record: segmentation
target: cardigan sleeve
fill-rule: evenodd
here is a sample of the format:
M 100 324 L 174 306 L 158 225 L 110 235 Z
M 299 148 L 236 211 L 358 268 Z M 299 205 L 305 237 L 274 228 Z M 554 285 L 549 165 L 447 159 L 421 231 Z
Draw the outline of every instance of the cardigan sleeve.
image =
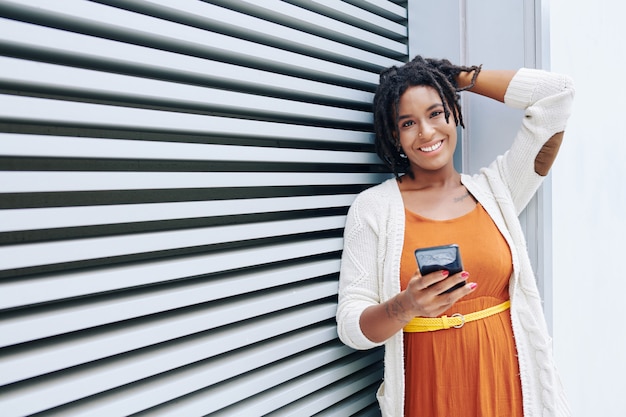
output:
M 361 193 L 355 200 L 349 210 L 344 231 L 344 247 L 342 255 L 339 284 L 338 307 L 336 316 L 339 339 L 345 344 L 356 349 L 368 349 L 384 344 L 370 341 L 363 333 L 360 327 L 360 316 L 367 307 L 378 304 L 381 300 L 379 279 L 382 273 L 379 262 L 381 257 L 381 241 L 379 201 L 374 194 L 379 186 Z
M 489 168 L 497 171 L 509 190 L 518 214 L 524 209 L 541 184 L 558 150 L 565 127 L 570 114 L 574 91 L 572 79 L 564 75 L 539 70 L 523 68 L 518 71 L 509 84 L 505 97 L 505 102 L 508 106 L 524 110 L 524 118 L 511 147 L 505 154 L 497 158 Z

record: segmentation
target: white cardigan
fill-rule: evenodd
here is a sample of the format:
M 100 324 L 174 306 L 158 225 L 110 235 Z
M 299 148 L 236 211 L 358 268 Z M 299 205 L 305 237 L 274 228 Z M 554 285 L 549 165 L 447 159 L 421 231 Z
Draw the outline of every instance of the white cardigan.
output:
M 525 118 L 510 150 L 476 175 L 462 175 L 462 183 L 487 211 L 506 240 L 511 250 L 513 263 L 513 273 L 510 279 L 511 316 L 518 356 L 525 417 L 569 416 L 570 412 L 552 358 L 552 344 L 543 313 L 542 304 L 527 251 L 525 239 L 518 217 L 540 185 L 544 177 L 535 171 L 535 160 L 545 143 L 555 134 L 564 131 L 574 93 L 573 84 L 567 76 L 530 69 L 520 69 L 509 84 L 505 97 L 505 103 L 513 108 L 525 109 Z M 405 222 L 403 201 L 395 178 L 359 193 L 349 211 L 344 236 L 344 249 L 341 265 L 337 319 L 339 337 L 345 344 L 356 349 L 368 349 L 384 344 L 371 342 L 362 332 L 359 323 L 361 313 L 368 307 L 388 300 L 400 292 L 400 260 L 403 247 Z M 400 417 L 404 412 L 404 387 L 403 334 L 401 330 L 385 342 L 384 369 L 384 381 L 377 394 L 383 416 Z

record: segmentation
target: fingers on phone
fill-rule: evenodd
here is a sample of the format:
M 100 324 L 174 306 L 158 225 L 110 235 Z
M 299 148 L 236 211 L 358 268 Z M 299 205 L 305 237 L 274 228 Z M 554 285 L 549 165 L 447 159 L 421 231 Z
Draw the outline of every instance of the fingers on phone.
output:
M 448 270 L 439 270 L 441 271 L 436 271 L 431 273 L 427 275 L 432 284 L 440 282 L 448 278 L 450 274 Z
M 468 293 L 473 291 L 477 288 L 478 284 L 475 282 L 471 282 L 467 283 L 467 279 L 468 279 L 470 274 L 468 272 L 464 271 L 460 274 L 461 279 L 466 282 L 466 288 L 468 288 Z
M 469 277 L 469 272 L 463 271 L 453 275 L 449 277 L 443 281 L 439 285 L 442 289 L 442 294 L 456 293 L 459 299 L 464 296 L 470 292 L 474 290 L 475 286 L 473 287 L 468 284 L 467 280 Z

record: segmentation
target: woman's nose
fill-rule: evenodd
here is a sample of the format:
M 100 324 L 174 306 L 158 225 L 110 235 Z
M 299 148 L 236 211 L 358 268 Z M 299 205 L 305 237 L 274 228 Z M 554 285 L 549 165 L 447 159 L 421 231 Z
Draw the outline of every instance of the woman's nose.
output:
M 423 139 L 430 139 L 432 136 L 435 130 L 433 126 L 429 123 L 428 122 L 424 122 L 423 124 L 422 122 L 421 128 L 419 132 L 419 137 Z

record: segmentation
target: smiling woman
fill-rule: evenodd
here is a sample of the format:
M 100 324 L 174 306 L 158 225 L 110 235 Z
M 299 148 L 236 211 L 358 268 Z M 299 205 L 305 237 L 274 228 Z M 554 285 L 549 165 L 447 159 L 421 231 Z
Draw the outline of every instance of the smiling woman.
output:
M 430 89 L 432 96 L 425 109 L 425 116 L 431 117 L 441 111 L 447 125 L 451 115 L 455 123 L 451 127 L 458 125 L 464 126 L 457 90 L 460 79 L 465 83 L 458 91 L 473 87 L 476 79 L 481 70 L 481 66 L 466 67 L 452 65 L 448 60 L 439 60 L 427 59 L 417 56 L 414 60 L 400 68 L 393 66 L 382 72 L 380 76 L 380 82 L 374 100 L 374 111 L 377 153 L 383 161 L 387 162 L 397 177 L 406 173 L 413 176 L 409 160 L 403 152 L 399 141 L 402 131 L 414 125 L 419 119 L 412 119 L 417 115 L 403 112 L 402 105 L 409 106 L 405 111 L 412 111 L 419 110 L 412 107 L 416 105 L 409 97 L 413 94 L 407 91 L 417 87 Z
M 376 144 L 378 154 L 396 176 L 359 194 L 349 211 L 345 228 L 337 315 L 338 331 L 343 343 L 361 350 L 385 344 L 384 384 L 377 393 L 383 416 L 462 415 L 469 417 L 504 415 L 518 417 L 534 415 L 569 416 L 569 411 L 553 364 L 550 340 L 537 288 L 518 217 L 543 180 L 557 152 L 573 99 L 573 87 L 569 77 L 537 70 L 502 71 L 452 65 L 449 61 L 416 58 L 408 64 L 383 71 L 374 100 Z M 465 89 L 527 112 L 510 150 L 474 176 L 458 173 L 453 164 L 458 125 L 463 125 L 458 93 Z M 455 244 L 463 255 L 463 271 L 453 273 L 442 266 L 438 271 L 420 274 L 415 256 L 416 249 Z
M 399 134 L 399 139 L 398 143 L 404 155 L 409 159 L 410 169 L 413 179 L 421 170 L 430 171 L 440 169 L 448 166 L 453 156 L 457 141 L 456 126 L 445 115 L 444 106 L 434 88 L 427 86 L 414 86 L 407 89 L 400 99 L 399 104 L 398 130 Z

